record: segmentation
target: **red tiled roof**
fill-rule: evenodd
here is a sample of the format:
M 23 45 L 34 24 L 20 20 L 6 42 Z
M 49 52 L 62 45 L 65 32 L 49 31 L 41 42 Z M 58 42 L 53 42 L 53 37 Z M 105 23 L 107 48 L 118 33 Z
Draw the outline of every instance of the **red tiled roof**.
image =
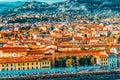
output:
M 117 56 L 120 57 L 120 53 L 118 53 Z
M 4 47 L 0 48 L 0 50 L 2 50 L 4 52 L 26 52 L 27 50 L 27 48 L 25 47 Z
M 33 57 L 29 56 L 31 57 L 23 56 L 25 57 L 20 57 L 8 58 L 0 58 L 0 63 L 9 63 L 22 62 L 29 62 L 38 61 L 40 57 L 41 56 L 31 56 Z
M 93 55 L 101 58 L 105 58 L 109 57 L 105 54 L 100 53 Z

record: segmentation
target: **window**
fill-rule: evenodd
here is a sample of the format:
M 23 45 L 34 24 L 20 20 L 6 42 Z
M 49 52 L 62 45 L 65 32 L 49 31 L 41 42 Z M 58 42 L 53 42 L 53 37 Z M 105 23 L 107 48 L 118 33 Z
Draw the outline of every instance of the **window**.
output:
M 8 68 L 6 68 L 6 71 L 8 71 Z
M 17 65 L 20 66 L 20 63 Z
M 8 67 L 8 64 L 5 65 Z
M 1 70 L 4 71 L 4 68 Z
M 49 63 L 50 62 L 46 63 L 49 64 Z
M 48 66 L 44 66 L 41 68 L 51 68 Z
M 24 62 L 23 65 L 24 67 Z
M 13 66 L 13 64 L 10 65 Z
M 36 62 L 36 65 L 38 65 L 38 62 Z
M 26 68 L 29 70 L 29 67 Z
M 13 70 L 13 68 L 10 69 Z
M 31 68 L 34 69 L 34 67 Z
M 29 65 L 29 63 L 26 64 Z
M 4 64 L 2 64 L 2 67 L 4 67 Z
M 20 70 L 20 68 L 17 69 Z
M 33 66 L 33 63 L 32 64 Z
M 35 68 L 38 69 L 38 67 Z
M 24 66 L 23 69 L 24 70 L 25 70 Z

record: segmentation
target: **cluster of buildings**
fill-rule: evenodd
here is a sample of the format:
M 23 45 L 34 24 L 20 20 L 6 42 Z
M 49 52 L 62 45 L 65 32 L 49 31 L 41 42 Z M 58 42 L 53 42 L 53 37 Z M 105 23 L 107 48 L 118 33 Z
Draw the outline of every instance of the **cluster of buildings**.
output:
M 51 60 L 50 58 L 46 58 L 44 55 L 40 55 L 43 53 L 39 53 L 42 51 L 40 50 L 36 50 L 36 47 L 35 50 L 33 48 L 29 48 L 21 46 L 17 47 L 19 46 L 8 46 L 10 47 L 5 46 L 7 47 L 2 47 L 0 50 L 0 56 L 1 54 L 0 59 L 0 71 L 5 71 L 20 70 L 24 70 L 39 69 L 43 70 L 50 69 L 51 69 Z M 34 50 L 29 50 L 29 49 L 33 49 Z
M 14 58 L 8 58 L 0 59 L 0 71 L 6 71 L 21 70 L 25 70 L 38 69 L 45 70 L 46 69 L 50 69 L 51 67 L 51 61 L 47 59 L 40 59 L 37 57 L 38 58 L 34 57 L 36 58 L 32 57 L 17 57 L 19 58 L 16 57 Z
M 110 68 L 108 69 L 115 68 L 119 68 L 120 66 L 120 54 L 118 50 L 114 48 L 111 48 L 110 53 L 106 53 L 102 52 L 104 53 L 100 53 L 93 55 L 96 57 L 96 61 L 97 65 L 99 65 L 103 67 Z
M 55 58 L 62 57 L 68 55 L 75 56 L 79 58 L 82 56 L 91 55 L 92 55 L 97 58 L 96 59 L 96 65 L 105 66 L 109 67 L 110 68 L 116 68 L 120 66 L 120 57 L 119 50 L 120 44 L 119 46 L 120 34 L 120 25 L 118 24 L 111 25 L 109 24 L 83 24 L 83 22 L 79 22 L 81 23 L 74 23 L 70 24 L 64 23 L 53 23 L 55 24 L 50 23 L 46 23 L 26 24 L 21 24 L 17 23 L 13 24 L 0 24 L 0 30 L 1 28 L 0 35 L 0 71 L 19 70 L 39 69 L 43 70 L 46 69 L 50 69 L 55 66 Z M 109 50 L 113 47 L 114 47 L 118 49 L 116 52 L 112 52 Z

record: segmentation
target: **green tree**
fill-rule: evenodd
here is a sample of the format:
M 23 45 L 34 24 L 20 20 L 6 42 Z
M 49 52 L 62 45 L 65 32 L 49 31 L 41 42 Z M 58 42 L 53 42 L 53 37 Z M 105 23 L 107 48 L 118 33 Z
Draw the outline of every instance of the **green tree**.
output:
M 67 59 L 66 62 L 66 67 L 76 66 L 75 65 L 75 60 L 73 59 Z
M 95 57 L 94 57 L 91 55 L 86 55 L 88 56 L 84 56 L 79 59 L 79 64 L 82 66 L 88 65 L 92 65 L 96 64 L 96 60 Z
M 63 65 L 64 62 L 62 57 L 58 57 L 60 58 L 56 58 L 55 61 L 55 67 L 63 67 L 64 63 Z
M 96 59 L 97 58 L 93 57 L 91 59 L 91 64 L 94 65 L 96 64 Z
M 67 66 L 66 65 L 66 61 L 70 59 L 74 60 L 74 64 L 76 64 L 76 56 L 72 56 L 66 55 L 68 56 L 60 57 L 56 58 L 55 61 L 55 67 L 69 67 Z
M 79 59 L 79 64 L 82 66 L 84 66 L 88 64 L 87 61 L 86 56 L 84 56 Z
M 87 61 L 87 65 L 92 65 L 91 60 L 91 58 L 94 56 L 90 55 L 87 55 L 89 56 L 86 56 Z

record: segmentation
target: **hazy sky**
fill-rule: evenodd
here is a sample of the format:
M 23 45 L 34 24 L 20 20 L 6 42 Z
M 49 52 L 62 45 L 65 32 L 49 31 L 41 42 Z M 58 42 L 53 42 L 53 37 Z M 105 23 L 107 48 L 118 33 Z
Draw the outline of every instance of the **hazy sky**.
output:
M 49 3 L 55 2 L 66 1 L 64 0 L 35 0 L 37 1 L 44 2 L 49 2 L 47 3 L 51 2 Z M 8 2 L 20 1 L 28 1 L 26 0 L 0 0 L 0 2 L 5 2 L 8 1 L 6 2 L 10 1 Z

